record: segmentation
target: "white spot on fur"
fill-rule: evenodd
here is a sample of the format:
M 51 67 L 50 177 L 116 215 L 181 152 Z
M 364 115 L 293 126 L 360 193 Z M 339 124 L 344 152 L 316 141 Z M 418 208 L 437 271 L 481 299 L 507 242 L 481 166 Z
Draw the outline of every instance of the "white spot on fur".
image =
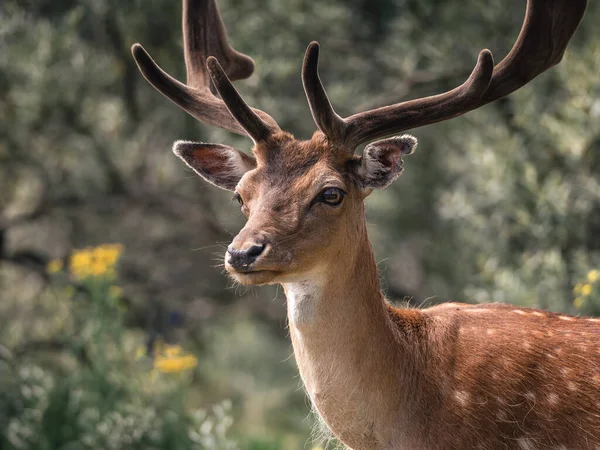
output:
M 463 406 L 467 406 L 469 399 L 469 395 L 467 392 L 463 391 L 455 391 L 454 396 L 458 403 L 462 405 Z
M 550 393 L 547 397 L 547 401 L 550 406 L 554 406 L 558 404 L 559 399 L 558 395 L 554 393 Z
M 566 316 L 562 316 L 562 315 L 558 317 L 561 320 L 568 321 L 572 321 L 576 319 L 574 317 Z
M 527 341 L 523 341 L 523 347 L 525 350 L 529 350 L 531 348 L 531 344 Z
M 545 315 L 544 313 L 537 311 L 532 312 L 533 315 L 539 317 L 544 317 Z
M 527 312 L 521 310 L 515 309 L 516 310 L 512 310 L 511 312 L 522 315 L 527 315 Z
M 578 390 L 577 385 L 573 382 L 569 382 L 568 381 L 567 386 L 569 390 L 574 392 Z
M 529 391 L 525 394 L 525 397 L 530 401 L 535 402 L 535 396 L 533 392 Z
M 521 450 L 533 450 L 534 448 L 531 444 L 531 440 L 526 438 L 520 438 L 516 440 L 518 445 Z
M 474 313 L 487 313 L 491 312 L 490 310 L 481 308 L 469 308 L 462 310 L 463 312 Z
M 589 318 L 585 320 L 596 323 L 600 322 L 600 319 L 594 318 Z
M 493 329 L 487 329 L 486 331 L 487 335 L 493 335 L 495 332 L 495 330 Z

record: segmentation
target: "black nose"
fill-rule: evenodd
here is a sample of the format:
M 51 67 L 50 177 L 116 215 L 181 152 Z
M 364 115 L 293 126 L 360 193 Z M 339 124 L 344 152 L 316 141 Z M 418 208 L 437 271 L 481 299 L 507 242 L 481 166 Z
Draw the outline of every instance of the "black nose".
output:
M 262 254 L 266 246 L 265 244 L 255 244 L 246 249 L 237 249 L 230 245 L 227 250 L 227 263 L 237 270 L 247 270 L 250 265 Z

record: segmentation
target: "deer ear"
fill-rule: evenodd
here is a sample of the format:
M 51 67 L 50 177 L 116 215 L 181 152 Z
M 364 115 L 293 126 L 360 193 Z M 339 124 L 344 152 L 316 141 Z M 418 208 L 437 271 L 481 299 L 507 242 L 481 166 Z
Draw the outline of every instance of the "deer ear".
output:
M 241 178 L 248 171 L 256 168 L 256 162 L 254 158 L 232 147 L 219 144 L 210 144 L 198 142 L 182 141 L 175 141 L 173 148 L 173 152 L 178 156 L 190 167 L 207 181 L 223 189 L 233 191 Z
M 381 188 L 385 188 L 399 177 L 403 170 L 402 161 L 402 156 L 412 154 L 416 148 L 417 144 L 417 139 L 410 135 L 406 134 L 374 142 L 366 146 L 363 153 L 359 174 L 362 179 L 363 187 L 367 189 Z

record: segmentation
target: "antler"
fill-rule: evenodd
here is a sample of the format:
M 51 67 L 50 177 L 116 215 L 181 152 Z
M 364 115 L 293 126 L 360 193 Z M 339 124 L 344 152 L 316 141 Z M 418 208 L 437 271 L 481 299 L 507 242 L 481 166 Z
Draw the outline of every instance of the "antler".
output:
M 214 0 L 183 0 L 183 23 L 184 53 L 187 72 L 187 84 L 182 83 L 172 77 L 159 67 L 140 44 L 133 44 L 132 53 L 137 64 L 144 77 L 160 92 L 193 116 L 202 122 L 250 137 L 256 142 L 265 140 L 273 133 L 280 130 L 276 122 L 267 114 L 259 110 L 251 108 L 246 104 L 233 85 L 230 80 L 249 78 L 255 68 L 251 58 L 234 50 L 228 42 L 225 28 Z M 222 100 L 212 94 L 211 79 Z
M 456 117 L 512 93 L 549 68 L 559 63 L 569 41 L 581 20 L 588 0 L 528 0 L 525 18 L 520 34 L 508 55 L 495 68 L 490 50 L 483 50 L 479 55 L 477 64 L 467 81 L 455 89 L 438 95 L 417 99 L 356 114 L 344 119 L 336 114 L 329 101 L 318 75 L 318 44 L 314 41 L 308 46 L 303 65 L 302 78 L 305 91 L 315 123 L 330 140 L 339 142 L 353 150 L 362 143 L 410 129 Z

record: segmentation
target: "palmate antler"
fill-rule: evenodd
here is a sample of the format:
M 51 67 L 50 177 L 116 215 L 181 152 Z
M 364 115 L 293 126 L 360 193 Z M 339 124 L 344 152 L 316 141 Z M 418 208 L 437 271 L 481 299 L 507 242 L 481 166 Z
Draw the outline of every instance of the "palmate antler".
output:
M 549 68 L 560 62 L 569 41 L 581 21 L 587 4 L 587 0 L 528 0 L 525 20 L 517 40 L 508 55 L 495 68 L 490 50 L 483 50 L 480 54 L 475 68 L 470 76 L 463 84 L 452 90 L 438 95 L 417 99 L 356 114 L 344 119 L 336 114 L 328 99 L 318 75 L 318 61 L 319 47 L 316 42 L 311 43 L 306 52 L 302 72 L 303 84 L 314 120 L 319 129 L 331 140 L 339 142 L 352 151 L 362 143 L 410 129 L 456 117 L 512 93 Z
M 309 45 L 305 55 L 302 71 L 303 85 L 315 123 L 328 139 L 345 147 L 351 152 L 360 144 L 406 130 L 456 117 L 512 93 L 561 60 L 567 45 L 583 16 L 588 0 L 528 0 L 524 23 L 516 42 L 507 56 L 495 68 L 490 50 L 483 50 L 471 75 L 463 84 L 445 93 L 382 107 L 343 118 L 337 115 L 330 103 L 318 74 L 319 45 L 315 41 Z M 169 76 L 155 63 L 139 43 L 132 47 L 133 55 L 144 77 L 158 90 L 200 121 L 250 137 L 256 142 L 265 140 L 280 129 L 275 121 L 266 113 L 249 107 L 237 92 L 230 80 L 247 78 L 253 73 L 254 63 L 249 57 L 236 51 L 228 44 L 225 29 L 214 0 L 183 0 L 183 28 L 185 56 L 187 72 L 187 86 Z M 210 79 L 220 95 L 221 100 L 211 92 Z
M 187 72 L 187 84 L 183 84 L 169 75 L 159 67 L 140 44 L 133 44 L 132 51 L 135 61 L 145 78 L 159 91 L 201 122 L 251 137 L 255 142 L 267 139 L 270 134 L 279 130 L 277 123 L 267 114 L 259 110 L 250 108 L 243 100 L 229 80 L 246 79 L 253 73 L 254 64 L 251 58 L 234 50 L 228 43 L 225 28 L 214 0 L 183 0 L 183 25 L 184 53 Z M 222 99 L 215 96 L 211 90 L 211 80 Z

